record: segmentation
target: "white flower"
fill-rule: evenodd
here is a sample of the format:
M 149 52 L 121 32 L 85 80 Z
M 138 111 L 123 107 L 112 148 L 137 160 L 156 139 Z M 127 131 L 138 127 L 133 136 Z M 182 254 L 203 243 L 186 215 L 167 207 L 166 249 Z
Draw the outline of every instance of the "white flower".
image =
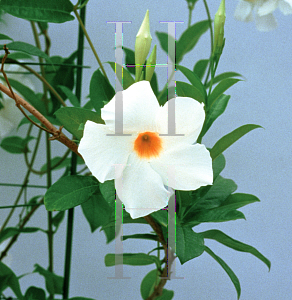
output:
M 277 28 L 277 22 L 273 14 L 273 13 L 278 7 L 284 15 L 292 14 L 292 0 L 240 0 L 236 8 L 234 16 L 237 20 L 244 21 L 248 22 L 253 20 L 253 9 L 255 12 L 255 18 L 256 26 L 259 31 L 268 31 Z
M 180 190 L 195 190 L 202 186 L 211 185 L 213 181 L 212 161 L 209 153 L 205 146 L 200 144 L 194 144 L 203 126 L 205 115 L 203 104 L 191 98 L 179 97 L 170 100 L 161 108 L 147 80 L 132 85 L 122 92 L 123 102 L 123 132 L 129 136 L 113 135 L 115 131 L 115 96 L 100 112 L 105 125 L 87 121 L 85 125 L 83 137 L 80 142 L 79 151 L 93 175 L 101 182 L 114 179 L 117 194 L 125 206 L 126 211 L 134 218 L 142 217 L 167 206 L 170 193 L 165 186 Z M 176 133 L 184 136 L 160 135 L 168 133 L 168 103 L 175 101 L 175 109 Z
M 0 139 L 1 139 L 8 135 L 14 129 L 15 129 L 20 122 L 23 117 L 22 113 L 20 111 L 16 106 L 14 100 L 6 96 L 7 97 L 3 97 L 2 101 L 0 100 L 3 106 L 0 110 Z
M 1 93 L 2 99 L 0 98 L 1 105 L 0 106 L 0 139 L 8 135 L 12 130 L 16 128 L 22 119 L 23 115 L 20 110 L 16 106 L 14 100 L 9 97 L 4 93 Z M 15 65 L 9 64 L 11 65 L 5 65 L 4 71 L 8 71 L 7 74 L 8 79 L 11 78 L 18 81 L 27 86 L 33 89 L 34 87 L 31 81 L 27 77 L 22 74 L 18 74 L 16 73 L 23 70 L 19 65 Z M 3 84 L 7 86 L 6 82 L 3 80 Z

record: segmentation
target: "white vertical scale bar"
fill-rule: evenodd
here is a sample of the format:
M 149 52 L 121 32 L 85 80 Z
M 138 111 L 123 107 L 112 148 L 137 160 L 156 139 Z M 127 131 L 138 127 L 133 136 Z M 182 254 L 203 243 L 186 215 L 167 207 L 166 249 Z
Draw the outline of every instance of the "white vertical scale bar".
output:
M 128 21 L 129 22 L 106 22 L 115 24 L 115 71 L 116 75 L 115 96 L 115 134 L 110 135 L 123 135 L 123 93 L 122 95 L 123 87 L 123 71 L 122 67 L 123 61 L 123 52 L 122 48 L 123 44 L 123 23 L 132 23 Z M 123 277 L 123 243 L 121 239 L 123 235 L 123 205 L 116 192 L 115 211 L 115 277 L 107 277 L 113 279 L 129 279 L 132 277 Z M 115 165 L 115 175 L 120 174 L 119 168 L 122 168 L 122 165 Z M 120 190 L 122 191 L 122 186 Z
M 184 23 L 182 22 L 159 22 L 168 24 L 168 36 L 171 38 L 168 38 L 168 59 L 167 63 L 168 85 L 168 100 L 176 98 L 175 85 L 175 72 L 176 70 L 175 65 L 176 61 L 175 60 L 176 56 L 175 47 L 176 23 Z M 169 198 L 168 207 L 168 241 L 167 239 L 168 247 L 168 259 L 172 257 L 175 253 L 176 245 L 176 202 L 175 195 Z M 171 101 L 173 102 L 168 102 L 168 134 L 162 134 L 160 135 L 175 136 L 181 136 L 185 134 L 181 133 L 176 133 L 175 114 L 175 101 Z M 175 186 L 175 167 L 170 165 L 168 167 L 168 182 L 169 186 Z M 176 261 L 174 259 L 171 269 L 171 279 L 182 279 L 185 277 L 175 277 L 175 265 Z M 166 279 L 170 279 L 170 275 L 168 272 Z

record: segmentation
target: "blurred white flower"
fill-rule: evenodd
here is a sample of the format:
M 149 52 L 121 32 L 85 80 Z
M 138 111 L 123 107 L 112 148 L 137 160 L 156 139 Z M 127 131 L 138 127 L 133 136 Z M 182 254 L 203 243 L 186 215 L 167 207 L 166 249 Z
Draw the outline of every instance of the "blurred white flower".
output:
M 234 16 L 237 20 L 249 22 L 249 21 L 253 21 L 253 10 L 257 29 L 260 31 L 269 31 L 275 29 L 277 26 L 277 22 L 273 14 L 273 13 L 278 7 L 284 15 L 292 14 L 292 0 L 239 0 L 238 4 L 235 11 Z
M 0 140 L 11 133 L 10 132 L 16 128 L 24 116 L 16 106 L 14 100 L 9 97 L 4 93 L 0 92 L 2 97 L 0 97 Z M 7 77 L 18 81 L 34 90 L 34 86 L 31 81 L 26 75 L 22 74 L 16 74 L 24 70 L 18 65 L 9 64 L 4 67 L 5 73 L 7 70 Z M 1 83 L 7 86 L 6 82 L 2 79 Z
M 87 121 L 85 125 L 83 137 L 80 142 L 78 150 L 83 157 L 87 166 L 95 177 L 101 182 L 114 179 L 117 194 L 125 206 L 126 211 L 134 218 L 142 217 L 167 206 L 171 194 L 164 186 L 179 190 L 195 190 L 202 186 L 211 185 L 213 181 L 212 159 L 209 152 L 204 145 L 195 143 L 201 131 L 205 117 L 204 105 L 191 98 L 185 97 L 179 97 L 169 100 L 162 108 L 159 104 L 148 81 L 141 81 L 132 85 L 127 89 L 121 92 L 123 97 L 123 131 L 127 136 L 115 135 L 115 96 L 100 112 L 105 125 Z M 180 136 L 165 135 L 168 131 L 168 104 L 175 102 L 175 119 L 176 133 L 184 135 Z M 119 166 L 119 170 L 115 170 L 115 166 Z

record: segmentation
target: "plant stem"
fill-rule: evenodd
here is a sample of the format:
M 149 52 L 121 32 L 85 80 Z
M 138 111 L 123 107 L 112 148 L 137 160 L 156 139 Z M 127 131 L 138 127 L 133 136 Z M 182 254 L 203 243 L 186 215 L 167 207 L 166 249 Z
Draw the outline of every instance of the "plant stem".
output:
M 212 67 L 212 63 L 213 49 L 214 48 L 213 41 L 213 32 L 212 21 L 208 5 L 206 0 L 203 0 L 206 12 L 208 17 L 210 32 L 211 51 L 211 53 L 210 58 L 208 71 L 206 77 L 204 84 L 205 85 L 207 84 L 210 73 Z
M 82 158 L 82 156 L 78 153 L 77 146 L 74 142 L 69 139 L 58 129 L 49 121 L 38 111 L 31 105 L 26 101 L 18 95 L 15 93 L 12 94 L 10 90 L 2 84 L 0 82 L 0 90 L 10 97 L 10 98 L 15 99 L 18 104 L 22 106 L 26 109 L 38 119 L 50 132 L 53 136 L 53 139 L 56 139 L 65 145 Z
M 25 176 L 23 183 L 16 199 L 14 203 L 14 205 L 17 205 L 21 197 L 24 190 L 27 186 L 28 180 L 31 172 L 29 167 Z M 35 146 L 29 166 L 32 167 L 33 163 L 34 163 L 39 145 L 40 140 L 42 131 L 40 130 L 37 138 Z M 14 212 L 15 208 L 12 208 L 9 214 L 4 222 L 1 227 L 0 232 L 2 232 L 8 223 Z
M 77 9 L 75 6 L 73 12 L 74 10 L 75 15 L 78 20 L 80 27 L 82 30 L 90 46 L 91 50 L 92 50 L 95 57 L 105 77 L 105 78 L 109 79 L 108 78 L 102 64 L 90 38 L 88 34 L 86 29 L 85 28 L 84 23 L 80 17 L 77 11 Z M 81 9 L 82 12 L 82 10 L 85 6 Z
M 168 247 L 167 243 L 164 238 L 163 233 L 159 224 L 157 224 L 153 218 L 149 215 L 144 217 L 144 218 L 149 224 L 156 233 L 158 237 L 159 241 L 162 245 L 164 249 L 165 254 L 165 258 L 164 258 L 166 266 L 164 268 L 161 274 L 161 278 L 158 284 L 154 287 L 154 291 L 152 293 L 146 300 L 152 300 L 157 298 L 157 297 L 162 295 L 163 288 L 167 281 L 171 270 L 171 266 L 175 258 L 174 254 L 170 251 L 171 254 L 169 258 L 168 253 Z
M 71 264 L 72 244 L 73 236 L 74 214 L 74 208 L 68 209 L 67 229 L 66 246 L 65 261 L 64 274 L 63 295 L 63 299 L 68 299 L 69 293 L 70 274 Z M 83 65 L 84 43 L 84 35 L 86 31 L 84 26 L 85 18 L 86 6 L 83 6 L 80 11 L 80 17 L 75 8 L 74 10 L 75 14 L 77 14 L 80 20 L 79 22 L 78 43 L 78 48 L 77 65 Z M 81 101 L 82 76 L 82 68 L 77 69 L 76 84 L 75 94 L 80 103 Z M 71 166 L 70 175 L 76 175 L 77 171 L 77 155 L 74 153 L 72 153 L 71 162 Z

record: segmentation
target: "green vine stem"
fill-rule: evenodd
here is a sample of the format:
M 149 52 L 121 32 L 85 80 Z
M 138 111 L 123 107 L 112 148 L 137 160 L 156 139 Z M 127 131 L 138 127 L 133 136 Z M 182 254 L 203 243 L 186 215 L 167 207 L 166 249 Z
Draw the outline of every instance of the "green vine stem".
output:
M 28 168 L 28 170 L 26 174 L 22 185 L 20 190 L 14 203 L 16 206 L 21 198 L 21 197 L 24 190 L 27 186 L 28 181 L 31 172 L 30 169 L 32 167 L 35 160 L 41 137 L 42 132 L 40 129 L 39 132 L 38 137 L 37 137 L 35 146 L 30 163 L 29 164 L 30 168 Z M 15 208 L 12 208 L 2 226 L 0 230 L 1 233 L 5 228 L 8 223 L 14 212 Z M 29 131 L 30 131 L 32 126 L 31 124 Z
M 103 66 L 96 51 L 84 25 L 84 21 L 82 21 L 82 19 L 79 15 L 78 10 L 77 12 L 78 6 L 74 6 L 74 8 L 73 10 L 76 17 L 79 23 L 80 27 L 82 30 L 87 40 L 94 55 L 106 79 L 108 79 L 108 78 L 105 71 Z M 83 8 L 87 6 L 84 6 L 81 10 L 81 12 Z
M 63 295 L 63 299 L 68 299 L 69 292 L 71 261 L 72 247 L 74 219 L 74 207 L 68 210 L 67 228 L 66 247 L 65 259 L 64 274 Z M 85 21 L 86 6 L 82 6 L 80 10 L 80 17 L 75 7 L 74 11 L 79 18 L 78 42 L 77 59 L 77 65 L 83 65 L 84 43 L 84 36 L 86 32 L 84 25 Z M 81 101 L 82 77 L 82 68 L 78 68 L 76 76 L 76 85 L 75 94 L 80 103 Z M 72 153 L 70 175 L 77 175 L 77 155 L 74 153 Z
M 48 270 L 53 274 L 53 268 L 54 256 L 53 251 L 54 235 L 52 218 L 52 212 L 48 210 L 47 214 L 48 224 L 47 236 L 48 240 Z M 47 177 L 47 189 L 51 188 L 52 182 L 51 158 L 51 145 L 50 136 L 48 132 L 46 132 L 46 147 Z M 38 33 L 36 29 L 35 22 L 31 21 L 32 30 L 35 41 L 37 47 L 41 50 L 41 46 Z M 49 112 L 48 105 L 47 90 L 47 86 L 43 83 L 43 95 L 42 99 L 43 99 L 47 115 Z M 49 56 L 50 40 L 46 33 L 45 40 L 45 46 L 46 44 L 45 53 Z M 46 75 L 44 66 L 40 65 L 40 69 L 43 77 L 46 81 Z M 54 293 L 50 293 L 49 299 L 54 299 Z M 43 60 L 40 56 L 39 59 L 40 64 L 44 63 Z
M 212 21 L 208 5 L 206 0 L 203 0 L 204 4 L 208 19 L 209 23 L 210 33 L 211 53 L 210 58 L 208 70 L 205 80 L 204 84 L 206 87 L 211 70 L 213 64 L 212 60 L 214 44 L 213 39 L 213 32 Z M 210 93 L 211 88 L 210 86 L 209 93 Z
M 35 205 L 32 209 L 25 217 L 19 227 L 21 230 L 29 220 L 30 218 L 34 213 L 43 203 L 43 199 L 39 201 L 37 205 Z M 9 243 L 1 254 L 0 258 L 0 262 L 7 254 L 7 253 L 12 246 L 16 241 L 20 233 L 14 235 L 10 241 Z

